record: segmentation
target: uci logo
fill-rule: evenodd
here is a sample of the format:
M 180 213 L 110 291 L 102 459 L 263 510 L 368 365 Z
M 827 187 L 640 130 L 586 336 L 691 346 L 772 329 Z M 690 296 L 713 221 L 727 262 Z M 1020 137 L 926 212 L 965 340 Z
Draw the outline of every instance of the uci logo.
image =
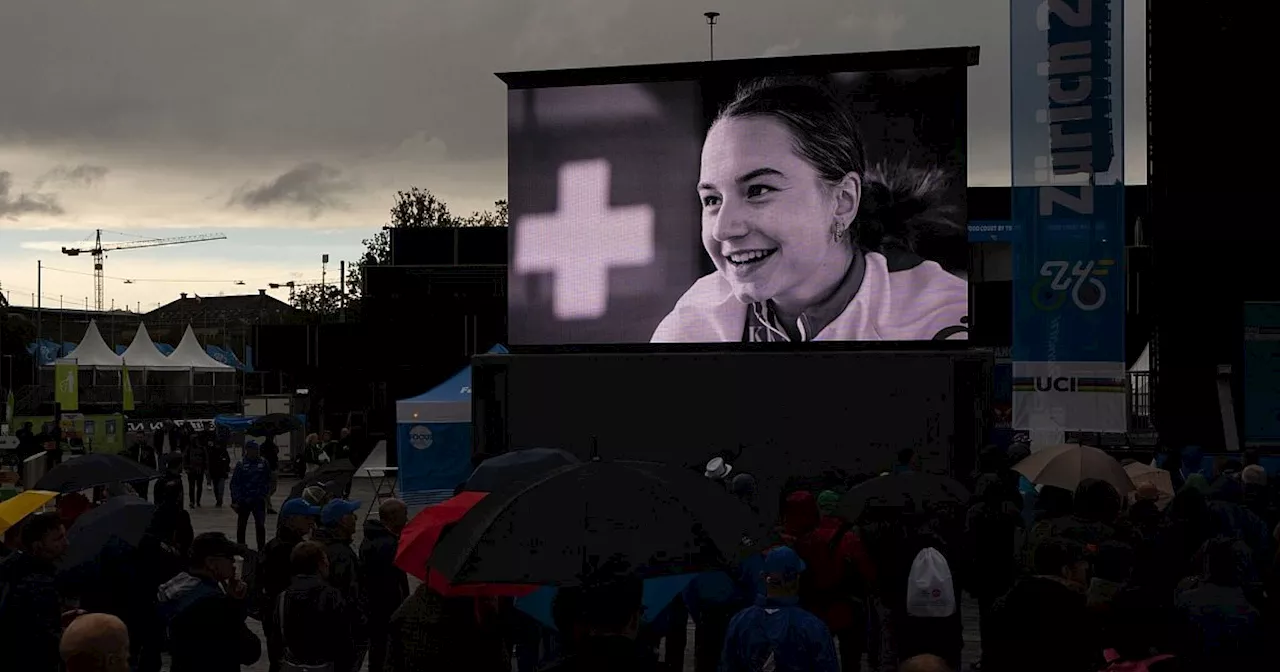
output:
M 1034 377 L 1034 384 L 1035 390 L 1039 392 L 1047 392 L 1051 391 L 1060 392 L 1074 392 L 1078 391 L 1078 383 L 1076 378 L 1072 377 L 1049 377 Z
M 1057 311 L 1069 298 L 1079 310 L 1088 312 L 1101 308 L 1107 300 L 1106 285 L 1098 278 L 1107 276 L 1116 260 L 1105 259 L 1101 260 L 1071 263 L 1066 261 L 1046 261 L 1039 270 L 1040 278 L 1032 288 L 1032 301 L 1037 308 L 1044 311 Z

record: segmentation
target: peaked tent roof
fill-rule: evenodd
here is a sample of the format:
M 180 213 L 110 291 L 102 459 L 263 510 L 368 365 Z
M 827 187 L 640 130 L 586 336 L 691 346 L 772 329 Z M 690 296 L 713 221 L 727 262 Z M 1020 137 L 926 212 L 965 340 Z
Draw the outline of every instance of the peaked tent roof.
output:
M 472 375 L 471 366 L 469 365 L 447 380 L 423 394 L 407 399 L 396 401 L 397 423 L 410 423 L 471 422 L 471 389 Z M 501 345 L 495 345 L 488 352 L 489 354 L 506 353 L 507 349 Z
M 235 371 L 235 369 L 210 357 L 199 343 L 191 325 L 189 324 L 178 347 L 165 359 L 173 366 L 211 372 Z
M 122 356 L 124 364 L 134 369 L 177 370 L 185 370 L 192 367 L 172 363 L 159 351 L 149 336 L 144 323 L 140 322 L 134 338 Z
M 76 363 L 79 367 L 120 368 L 123 362 L 121 357 L 113 352 L 111 348 L 106 344 L 94 320 L 91 320 L 86 332 L 79 345 L 74 348 L 63 360 Z

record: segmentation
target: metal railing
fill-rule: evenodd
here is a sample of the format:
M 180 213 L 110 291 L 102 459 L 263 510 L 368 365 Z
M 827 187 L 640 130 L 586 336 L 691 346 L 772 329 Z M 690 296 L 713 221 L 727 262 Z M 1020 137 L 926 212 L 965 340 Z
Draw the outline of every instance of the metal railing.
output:
M 1149 432 L 1155 430 L 1151 412 L 1151 386 L 1152 378 L 1149 372 L 1129 372 L 1128 377 L 1127 396 L 1128 402 L 1129 432 Z
M 139 385 L 133 387 L 134 406 L 190 404 L 218 404 L 239 402 L 243 396 L 240 384 L 216 384 L 212 385 Z M 104 386 L 80 386 L 77 396 L 80 406 L 120 406 L 123 402 L 123 391 L 119 385 Z M 24 387 L 18 399 L 19 414 L 43 402 L 52 402 L 55 398 L 53 385 L 33 385 Z

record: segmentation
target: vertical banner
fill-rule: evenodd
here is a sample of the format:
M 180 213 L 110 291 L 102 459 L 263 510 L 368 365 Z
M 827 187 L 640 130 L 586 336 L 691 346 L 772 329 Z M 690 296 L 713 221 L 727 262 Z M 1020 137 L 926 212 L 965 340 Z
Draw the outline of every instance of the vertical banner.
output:
M 78 364 L 73 362 L 69 363 L 57 362 L 54 370 L 55 384 L 55 400 L 61 407 L 62 411 L 74 411 L 78 409 Z
M 1123 104 L 1123 0 L 1011 0 L 1011 123 L 1014 292 L 1013 387 L 1013 427 L 1037 433 L 1124 432 L 1127 428 L 1127 409 L 1124 322 L 1125 312 L 1125 259 Z
M 122 380 L 122 410 L 127 411 L 131 411 L 135 410 L 135 405 L 134 394 L 131 383 L 127 366 L 123 366 L 121 374 Z

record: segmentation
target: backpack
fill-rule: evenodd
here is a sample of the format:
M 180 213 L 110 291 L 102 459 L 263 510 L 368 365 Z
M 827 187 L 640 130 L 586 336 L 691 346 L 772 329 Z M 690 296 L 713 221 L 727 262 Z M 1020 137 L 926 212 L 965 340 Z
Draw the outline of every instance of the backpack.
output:
M 908 614 L 913 617 L 942 618 L 951 616 L 957 612 L 957 604 L 952 576 L 947 560 L 936 548 L 929 547 L 921 550 L 914 559 L 908 580 L 906 605 Z
M 1139 661 L 1119 661 L 1119 654 L 1115 651 L 1110 649 L 1104 652 L 1104 657 L 1108 664 L 1101 672 L 1149 672 L 1151 666 L 1157 663 L 1173 659 L 1175 656 L 1164 654 L 1155 656 Z

